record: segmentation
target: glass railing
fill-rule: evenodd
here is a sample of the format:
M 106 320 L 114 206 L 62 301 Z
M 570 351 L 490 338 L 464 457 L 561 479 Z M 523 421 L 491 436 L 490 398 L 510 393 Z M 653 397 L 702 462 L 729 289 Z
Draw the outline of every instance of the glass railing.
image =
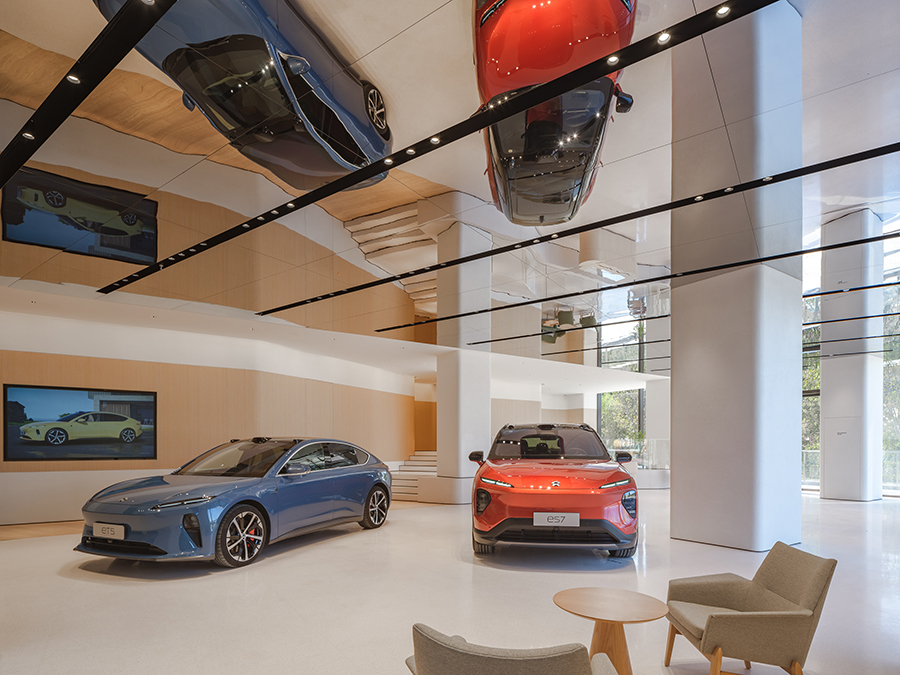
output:
M 640 469 L 670 469 L 670 439 L 644 439 L 620 438 L 607 445 L 614 457 L 616 451 L 628 452 L 632 455 L 634 464 L 630 465 Z

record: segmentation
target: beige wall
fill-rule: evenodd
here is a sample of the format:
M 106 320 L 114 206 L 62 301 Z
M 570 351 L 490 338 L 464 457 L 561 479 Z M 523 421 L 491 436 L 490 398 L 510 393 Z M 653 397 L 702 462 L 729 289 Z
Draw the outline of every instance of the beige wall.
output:
M 492 439 L 504 424 L 517 424 L 536 423 L 541 421 L 541 405 L 540 401 L 501 399 L 494 398 L 491 402 L 491 424 Z
M 157 460 L 129 460 L 46 462 L 0 462 L 0 472 L 81 471 L 174 468 L 206 450 L 230 438 L 254 436 L 313 436 L 334 437 L 357 443 L 385 461 L 400 461 L 413 452 L 415 440 L 415 397 L 308 379 L 250 370 L 11 351 L 0 351 L 0 380 L 10 384 L 149 391 L 157 392 Z
M 597 410 L 594 408 L 556 409 L 551 409 L 545 408 L 541 410 L 541 422 L 546 423 L 564 423 L 577 424 L 588 423 L 591 427 L 596 428 L 597 416 Z
M 415 451 L 436 451 L 437 446 L 436 442 L 437 436 L 436 429 L 437 407 L 437 403 L 433 401 L 421 401 L 417 400 L 415 403 Z

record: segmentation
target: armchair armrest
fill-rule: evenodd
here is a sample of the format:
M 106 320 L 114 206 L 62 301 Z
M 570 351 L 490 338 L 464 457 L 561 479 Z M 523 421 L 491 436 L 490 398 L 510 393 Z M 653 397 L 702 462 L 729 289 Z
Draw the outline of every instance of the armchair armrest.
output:
M 717 614 L 709 616 L 699 649 L 704 653 L 712 653 L 717 647 L 721 648 L 724 655 L 734 658 L 771 664 L 789 668 L 793 660 L 804 663 L 814 627 L 811 610 L 803 609 L 780 611 L 764 611 Z
M 595 654 L 591 661 L 591 669 L 592 675 L 619 675 L 606 653 L 602 653 Z
M 720 574 L 669 580 L 667 602 L 676 601 L 735 609 L 741 609 L 752 587 L 752 582 L 744 577 L 730 573 Z

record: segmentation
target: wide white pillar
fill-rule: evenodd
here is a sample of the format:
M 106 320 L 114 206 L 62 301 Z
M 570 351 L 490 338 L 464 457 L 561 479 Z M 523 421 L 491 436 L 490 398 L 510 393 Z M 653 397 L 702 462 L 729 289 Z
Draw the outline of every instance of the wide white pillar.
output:
M 471 502 L 472 479 L 478 465 L 468 460 L 469 453 L 477 450 L 487 453 L 492 440 L 491 417 L 491 376 L 490 345 L 468 346 L 469 342 L 491 339 L 491 314 L 477 316 L 438 323 L 437 344 L 458 348 L 437 358 L 437 473 L 435 477 L 421 477 L 418 482 L 419 501 L 455 504 Z M 491 306 L 491 271 L 490 258 L 452 268 L 438 270 L 438 316 L 446 316 Z M 438 236 L 438 262 L 445 261 L 489 249 L 492 243 L 486 233 L 463 223 L 458 222 Z
M 801 290 L 799 262 L 791 259 L 768 265 L 757 265 L 702 277 L 686 277 L 672 286 L 671 424 L 671 537 L 756 551 L 767 550 L 778 540 L 791 544 L 800 542 Z M 801 20 L 789 3 L 780 2 L 672 50 L 673 74 L 673 200 L 802 166 Z M 802 194 L 797 180 L 677 210 L 671 215 L 672 266 L 675 273 L 802 248 Z
M 865 501 L 882 499 L 883 418 L 883 356 L 879 353 L 864 354 L 883 349 L 883 338 L 847 339 L 883 335 L 883 318 L 826 323 L 830 320 L 883 314 L 883 288 L 825 296 L 821 300 L 821 325 L 820 448 L 820 498 Z M 822 257 L 822 291 L 835 290 L 883 283 L 883 242 L 825 252 Z M 883 222 L 870 210 L 865 209 L 825 224 L 822 228 L 823 245 L 877 236 L 882 233 Z

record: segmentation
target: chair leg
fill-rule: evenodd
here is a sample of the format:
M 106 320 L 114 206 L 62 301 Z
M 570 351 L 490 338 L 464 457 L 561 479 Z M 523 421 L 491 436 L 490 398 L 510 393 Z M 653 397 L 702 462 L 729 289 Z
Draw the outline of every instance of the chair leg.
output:
M 744 660 L 745 669 L 751 669 L 751 662 L 746 660 Z
M 673 650 L 675 638 L 676 635 L 680 634 L 673 624 L 670 624 L 666 649 L 664 664 L 667 668 L 670 664 L 671 658 Z
M 709 671 L 710 675 L 720 675 L 721 671 L 722 657 L 722 651 L 720 647 L 717 647 L 714 651 L 712 655 L 708 657 L 711 663 Z
M 791 667 L 789 671 L 790 675 L 803 675 L 802 667 L 797 661 L 793 661 Z

